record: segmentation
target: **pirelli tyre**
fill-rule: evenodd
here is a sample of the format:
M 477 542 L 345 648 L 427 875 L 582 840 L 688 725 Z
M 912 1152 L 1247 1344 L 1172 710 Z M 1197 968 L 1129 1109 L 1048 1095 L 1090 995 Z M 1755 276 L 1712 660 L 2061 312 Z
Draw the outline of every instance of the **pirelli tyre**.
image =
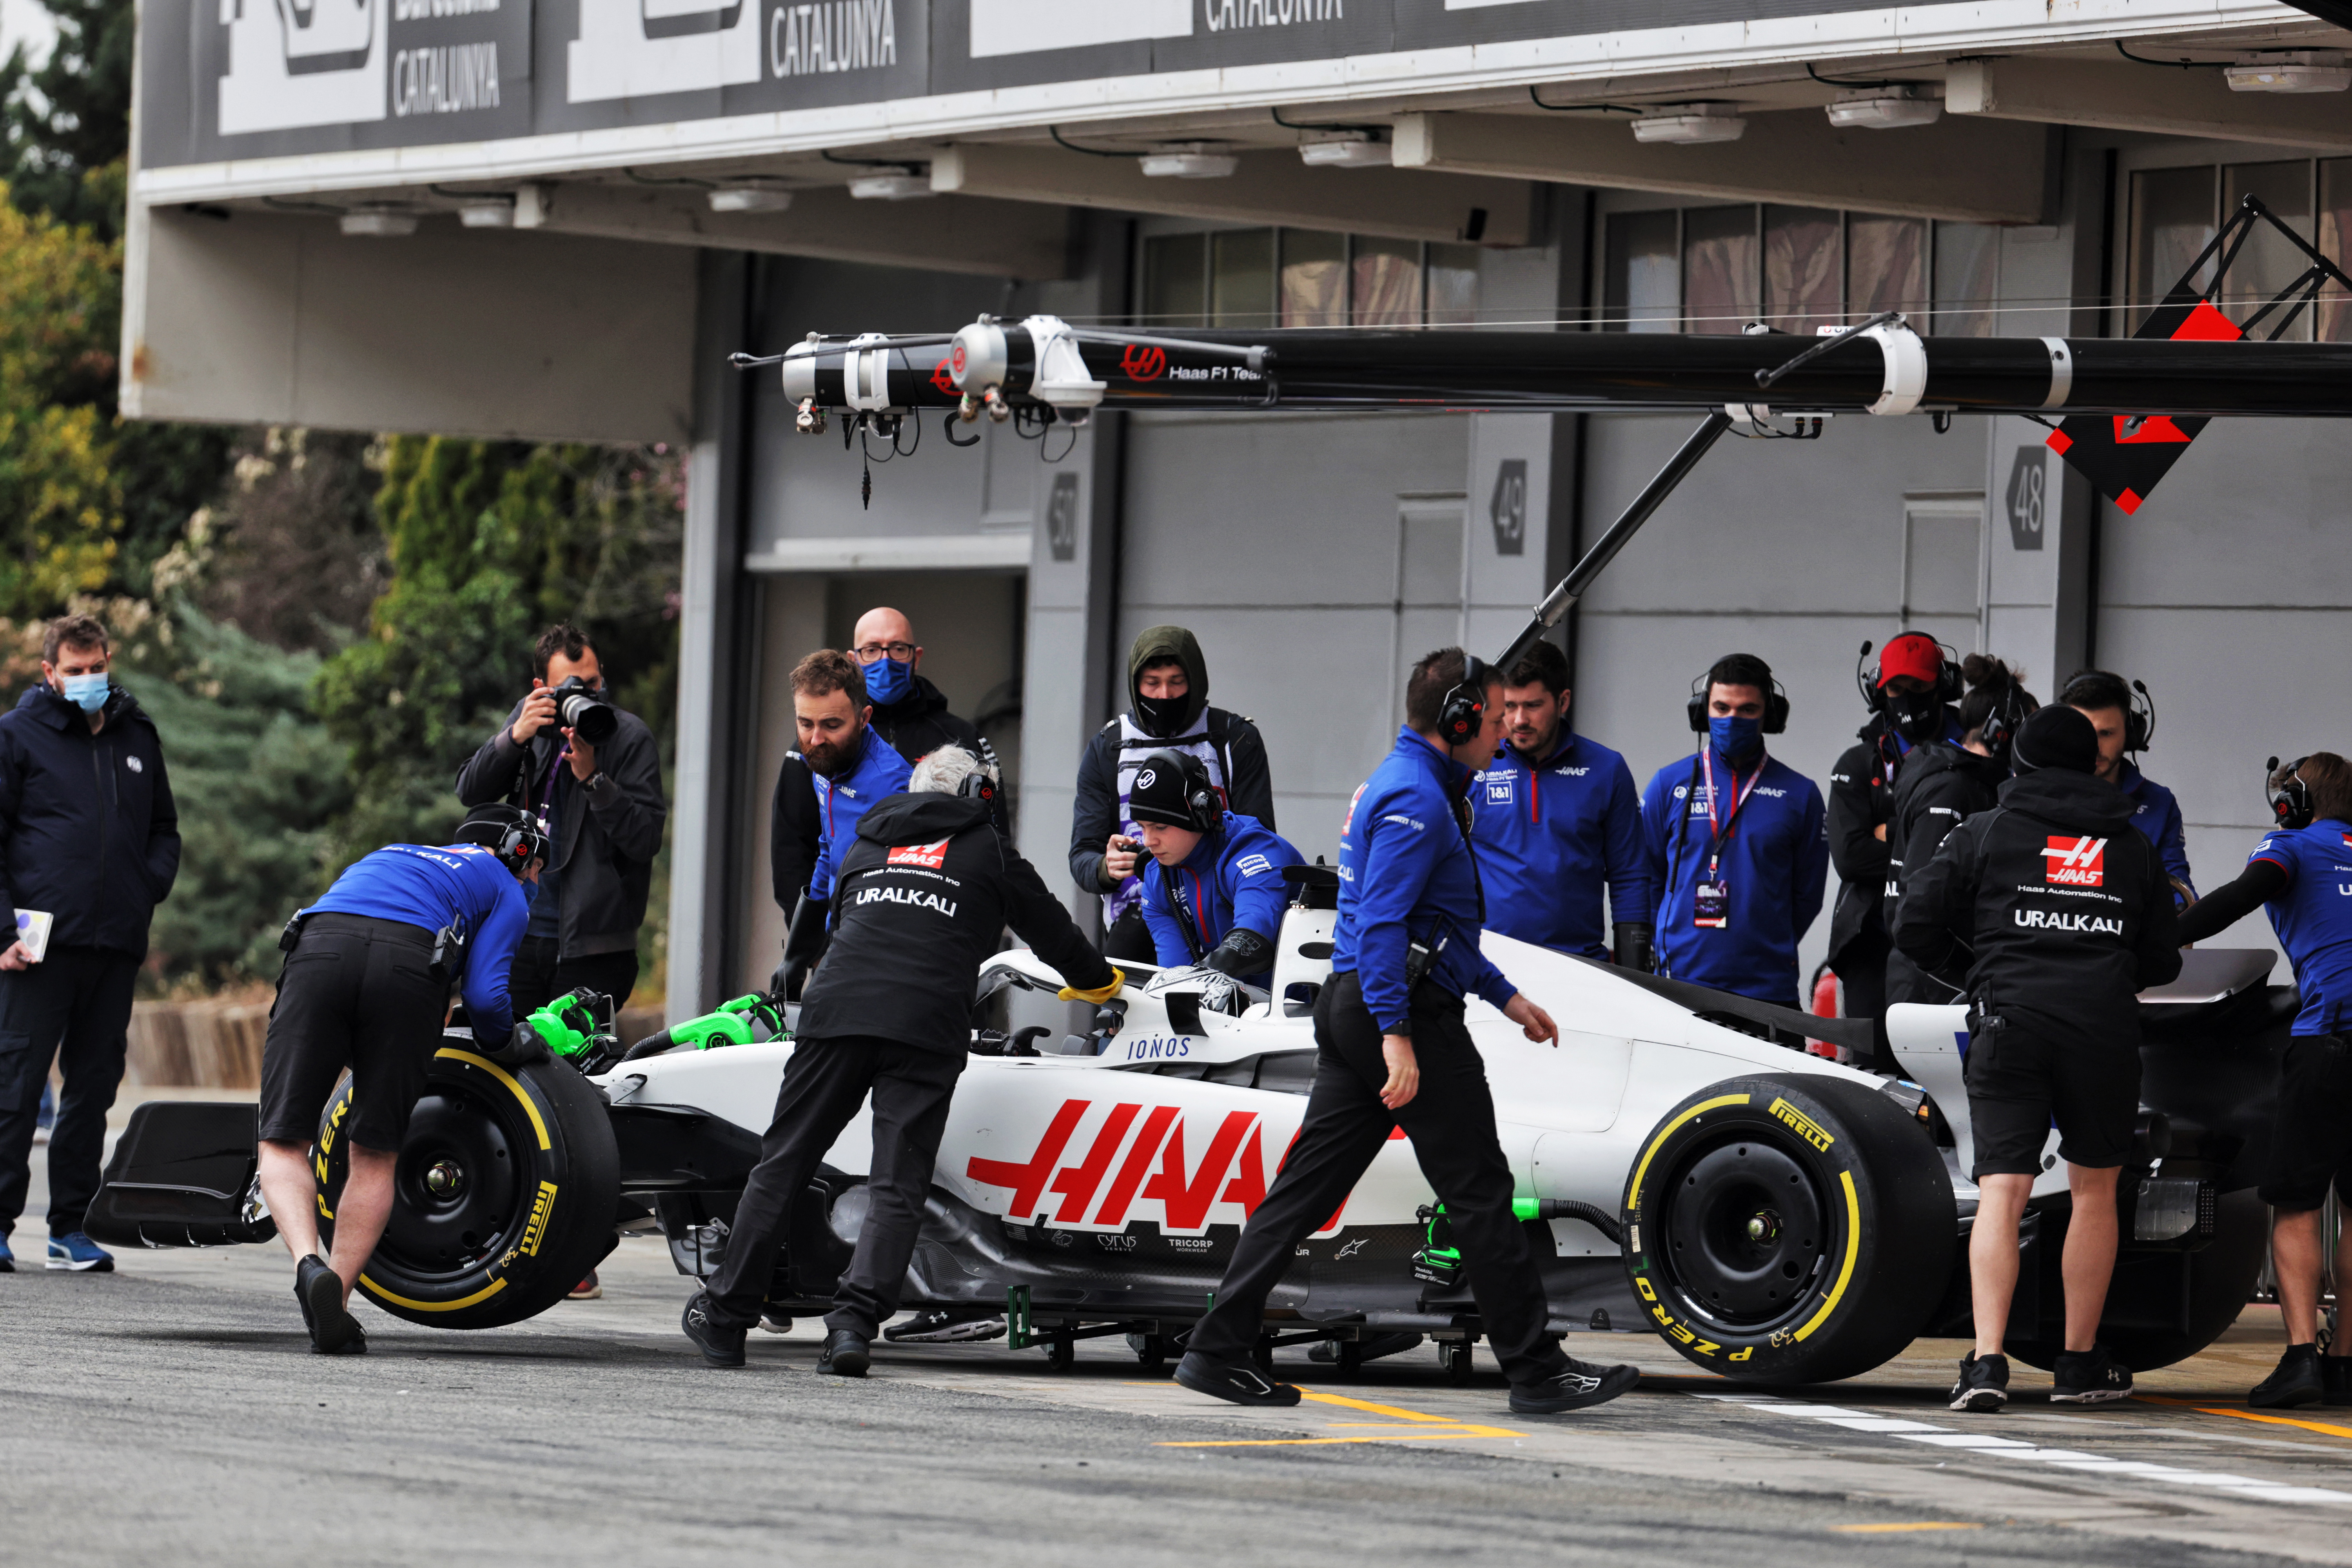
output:
M 2118 1362 L 2136 1372 L 2154 1371 L 2187 1359 L 2220 1338 L 2240 1318 L 2258 1282 L 2269 1247 L 2270 1214 L 2253 1189 L 2240 1189 L 2219 1196 L 2214 1237 L 2202 1249 L 2187 1254 L 2152 1253 L 2126 1247 L 2118 1256 L 2098 1337 Z M 2055 1261 L 2063 1250 L 2063 1229 L 2045 1224 L 2043 1228 L 2042 1328 L 2052 1338 L 2010 1335 L 2003 1348 L 2012 1359 L 2043 1370 L 2052 1370 L 2063 1343 L 2055 1335 L 2063 1321 L 2063 1285 Z
M 1691 1362 L 1729 1378 L 1771 1385 L 1822 1382 L 1857 1374 L 1883 1363 L 1920 1333 L 1942 1297 L 1956 1250 L 1957 1215 L 1950 1179 L 1926 1130 L 1897 1102 L 1864 1085 L 1820 1075 L 1769 1075 L 1724 1080 L 1685 1099 L 1657 1124 L 1637 1154 L 1623 1197 L 1626 1266 L 1633 1289 L 1660 1333 Z
M 618 1157 L 605 1100 L 575 1069 L 552 1058 L 522 1069 L 501 1067 L 470 1048 L 470 1037 L 449 1036 L 435 1053 L 395 1169 L 394 1210 L 359 1288 L 373 1302 L 397 1317 L 433 1327 L 467 1330 L 500 1326 L 530 1318 L 562 1299 L 613 1247 L 619 1181 Z M 352 1086 L 347 1079 L 323 1113 L 313 1153 L 323 1232 L 329 1238 L 349 1164 L 341 1131 L 352 1112 Z

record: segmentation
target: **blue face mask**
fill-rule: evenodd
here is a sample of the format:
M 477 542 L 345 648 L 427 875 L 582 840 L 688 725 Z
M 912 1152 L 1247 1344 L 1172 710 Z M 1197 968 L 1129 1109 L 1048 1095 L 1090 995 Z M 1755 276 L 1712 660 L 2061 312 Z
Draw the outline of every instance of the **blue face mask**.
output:
M 1762 738 L 1760 720 L 1734 716 L 1710 716 L 1708 721 L 1711 744 L 1717 752 L 1734 762 L 1742 761 L 1761 749 Z
M 61 679 L 62 693 L 66 700 L 75 704 L 87 713 L 95 713 L 104 706 L 109 695 L 110 677 L 105 672 L 64 676 Z
M 894 704 L 908 694 L 913 679 L 912 661 L 902 663 L 886 656 L 863 668 L 868 697 L 872 702 L 884 706 Z

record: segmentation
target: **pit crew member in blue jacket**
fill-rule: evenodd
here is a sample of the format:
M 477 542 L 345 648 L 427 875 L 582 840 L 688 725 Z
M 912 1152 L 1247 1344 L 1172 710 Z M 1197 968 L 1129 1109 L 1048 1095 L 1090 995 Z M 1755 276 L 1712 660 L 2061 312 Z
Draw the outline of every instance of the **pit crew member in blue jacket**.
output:
M 2206 941 L 2262 904 L 2292 963 L 2302 1006 L 2292 1026 L 2276 1100 L 2268 1163 L 2258 1192 L 2274 1209 L 2272 1252 L 2288 1346 L 2278 1366 L 2250 1395 L 2251 1405 L 2272 1408 L 2352 1404 L 2352 1351 L 2340 1329 L 2324 1358 L 2316 1346 L 2322 1258 L 2332 1238 L 2338 1247 L 2336 1279 L 2342 1282 L 2352 1267 L 2352 1249 L 2324 1234 L 2324 1206 L 2331 1183 L 2341 1203 L 2352 1203 L 2352 763 L 2337 753 L 2317 752 L 2273 770 L 2265 783 L 2278 826 L 2257 845 L 2239 879 L 2204 897 L 2181 917 L 2178 935 L 2182 942 Z
M 1764 736 L 1784 730 L 1788 705 L 1765 662 L 1753 655 L 1733 654 L 1716 662 L 1688 706 L 1690 727 L 1706 737 L 1696 756 L 1659 770 L 1643 792 L 1643 813 L 1662 971 L 1674 978 L 1781 1005 L 1798 1006 L 1797 945 L 1822 905 L 1829 863 L 1824 802 L 1814 784 L 1767 754 Z
M 532 816 L 509 805 L 477 805 L 448 846 L 390 845 L 350 866 L 319 901 L 296 915 L 264 1046 L 258 1126 L 258 1173 L 263 1194 L 298 1267 L 295 1289 L 316 1350 L 328 1353 L 364 1352 L 366 1339 L 346 1303 L 391 1214 L 395 1163 L 446 1016 L 450 984 L 459 983 L 477 1047 L 500 1060 L 520 1061 L 509 989 L 509 970 L 529 918 L 523 882 L 536 881 L 548 847 Z M 332 1263 L 320 1255 L 310 1149 L 324 1106 L 346 1067 L 353 1079 L 353 1111 L 343 1129 L 350 1171 L 338 1205 Z
M 1500 674 L 1447 647 L 1416 663 L 1405 689 L 1406 723 L 1391 752 L 1357 793 L 1342 831 L 1333 972 L 1315 1000 L 1318 1064 L 1301 1126 L 1267 1194 L 1249 1216 L 1209 1312 L 1193 1328 L 1175 1378 L 1194 1391 L 1242 1405 L 1296 1405 L 1299 1391 L 1271 1380 L 1251 1362 L 1268 1297 L 1310 1235 L 1332 1223 L 1357 1181 L 1401 1126 L 1458 1238 L 1486 1336 L 1511 1383 L 1510 1408 L 1523 1414 L 1559 1412 L 1612 1399 L 1639 1381 L 1635 1368 L 1591 1366 L 1567 1357 L 1549 1332 L 1547 1295 L 1522 1224 L 1512 1216 L 1514 1177 L 1497 1140 L 1494 1108 L 1480 1056 L 1465 1024 L 1465 994 L 1474 993 L 1500 1008 L 1532 1041 L 1558 1043 L 1556 1024 L 1479 952 L 1483 898 L 1465 798 L 1474 766 L 1491 758 L 1498 737 Z
M 1245 999 L 1234 982 L 1264 988 L 1269 983 L 1287 896 L 1282 868 L 1303 861 L 1296 847 L 1251 816 L 1225 811 L 1204 763 L 1190 752 L 1164 750 L 1147 754 L 1136 773 L 1128 805 L 1150 859 L 1142 873 L 1140 909 L 1162 971 L 1181 970 L 1185 989 L 1199 988 L 1203 1005 L 1235 1013 Z
M 2156 847 L 2175 892 L 2176 907 L 2184 908 L 2197 898 L 2186 849 L 2184 819 L 2174 793 L 2146 776 L 2129 758 L 2148 748 L 2154 729 L 2154 711 L 2143 688 L 2136 688 L 2119 675 L 2101 670 L 2083 670 L 2071 677 L 2063 690 L 2059 701 L 2084 713 L 2094 724 L 2099 742 L 2098 778 L 2119 788 L 2135 806 L 2131 824 Z
M 1645 972 L 1650 968 L 1651 906 L 1636 787 L 1622 755 L 1567 728 L 1570 695 L 1566 658 L 1553 644 L 1540 641 L 1507 672 L 1502 696 L 1505 744 L 1475 777 L 1473 833 L 1491 898 L 1488 928 L 1517 939 L 1598 960 L 1612 957 L 1604 937 L 1602 889 L 1606 885 L 1617 961 Z
M 856 840 L 856 824 L 875 803 L 905 790 L 912 765 L 870 727 L 872 713 L 862 669 L 849 655 L 824 648 L 803 658 L 791 673 L 799 753 L 813 775 L 820 832 L 819 847 L 804 899 L 787 940 L 787 964 L 803 952 L 811 967 L 823 956 L 823 932 L 830 927 L 830 901 L 839 866 Z

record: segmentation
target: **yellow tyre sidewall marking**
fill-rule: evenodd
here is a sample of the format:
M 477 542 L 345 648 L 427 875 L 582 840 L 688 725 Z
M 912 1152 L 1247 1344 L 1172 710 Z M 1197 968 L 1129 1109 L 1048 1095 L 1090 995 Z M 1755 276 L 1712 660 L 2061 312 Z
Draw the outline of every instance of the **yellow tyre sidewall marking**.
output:
M 463 1298 L 445 1302 L 430 1302 L 413 1300 L 384 1289 L 363 1273 L 358 1281 L 374 1298 L 388 1304 L 423 1312 L 443 1312 L 459 1310 L 478 1303 L 503 1290 L 507 1282 L 503 1277 L 494 1279 L 489 1285 Z
M 1852 1171 L 1841 1171 L 1840 1180 L 1846 1208 L 1846 1237 L 1843 1260 L 1837 1280 L 1818 1312 L 1794 1333 L 1794 1340 L 1801 1342 L 1832 1316 L 1850 1282 L 1857 1262 L 1859 1247 L 1859 1215 L 1858 1194 Z
M 1675 1118 L 1656 1133 L 1638 1163 L 1629 1187 L 1626 1208 L 1638 1215 L 1641 1186 L 1653 1158 L 1667 1139 L 1683 1126 L 1706 1111 L 1730 1105 L 1744 1105 L 1751 1103 L 1751 1097 L 1746 1093 L 1715 1098 L 1698 1103 Z

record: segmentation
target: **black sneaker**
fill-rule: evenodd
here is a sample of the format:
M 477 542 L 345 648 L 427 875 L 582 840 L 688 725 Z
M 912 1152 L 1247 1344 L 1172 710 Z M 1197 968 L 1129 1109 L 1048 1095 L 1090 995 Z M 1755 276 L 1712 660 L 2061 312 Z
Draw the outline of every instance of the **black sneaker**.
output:
M 830 1331 L 817 1362 L 817 1371 L 839 1376 L 864 1378 L 870 1364 L 870 1341 L 846 1329 Z
M 2051 1398 L 2053 1403 L 2084 1405 L 2116 1401 L 2129 1396 L 2134 1389 L 2131 1371 L 2114 1361 L 2105 1345 L 2095 1345 L 2090 1352 L 2059 1353 L 2053 1373 L 2054 1384 Z
M 708 1363 L 716 1367 L 739 1367 L 746 1364 L 744 1346 L 746 1334 L 744 1328 L 719 1323 L 710 1315 L 711 1303 L 708 1292 L 698 1292 L 686 1304 L 681 1321 L 682 1331 L 698 1348 Z
M 1980 1414 L 1998 1413 L 2008 1401 L 2009 1365 L 2003 1354 L 1980 1355 L 1971 1352 L 1960 1363 L 1960 1374 L 1951 1392 L 1948 1409 Z
M 2352 1406 L 2352 1357 L 2331 1354 L 2319 1358 L 2325 1404 L 2333 1406 Z
M 2252 1390 L 2248 1404 L 2258 1408 L 2295 1408 L 2320 1403 L 2326 1394 L 2316 1344 L 2291 1344 L 2284 1352 L 2275 1370 Z
M 345 1307 L 341 1280 L 324 1259 L 313 1253 L 298 1261 L 295 1292 L 315 1352 L 327 1354 L 363 1354 L 367 1349 L 363 1328 Z
M 1512 1384 L 1508 1405 L 1513 1413 L 1521 1415 L 1561 1413 L 1603 1404 L 1635 1387 L 1640 1380 L 1639 1369 L 1632 1365 L 1601 1366 L 1569 1358 L 1566 1366 L 1534 1384 Z
M 963 1342 L 993 1339 L 1007 1333 L 1007 1323 L 1002 1312 L 992 1309 L 935 1309 L 920 1312 L 907 1322 L 884 1329 L 883 1338 L 896 1343 Z
M 1215 1362 L 1197 1352 L 1186 1352 L 1174 1372 L 1176 1382 L 1200 1394 L 1239 1405 L 1254 1406 L 1296 1406 L 1303 1397 L 1295 1386 L 1276 1382 L 1251 1362 Z

